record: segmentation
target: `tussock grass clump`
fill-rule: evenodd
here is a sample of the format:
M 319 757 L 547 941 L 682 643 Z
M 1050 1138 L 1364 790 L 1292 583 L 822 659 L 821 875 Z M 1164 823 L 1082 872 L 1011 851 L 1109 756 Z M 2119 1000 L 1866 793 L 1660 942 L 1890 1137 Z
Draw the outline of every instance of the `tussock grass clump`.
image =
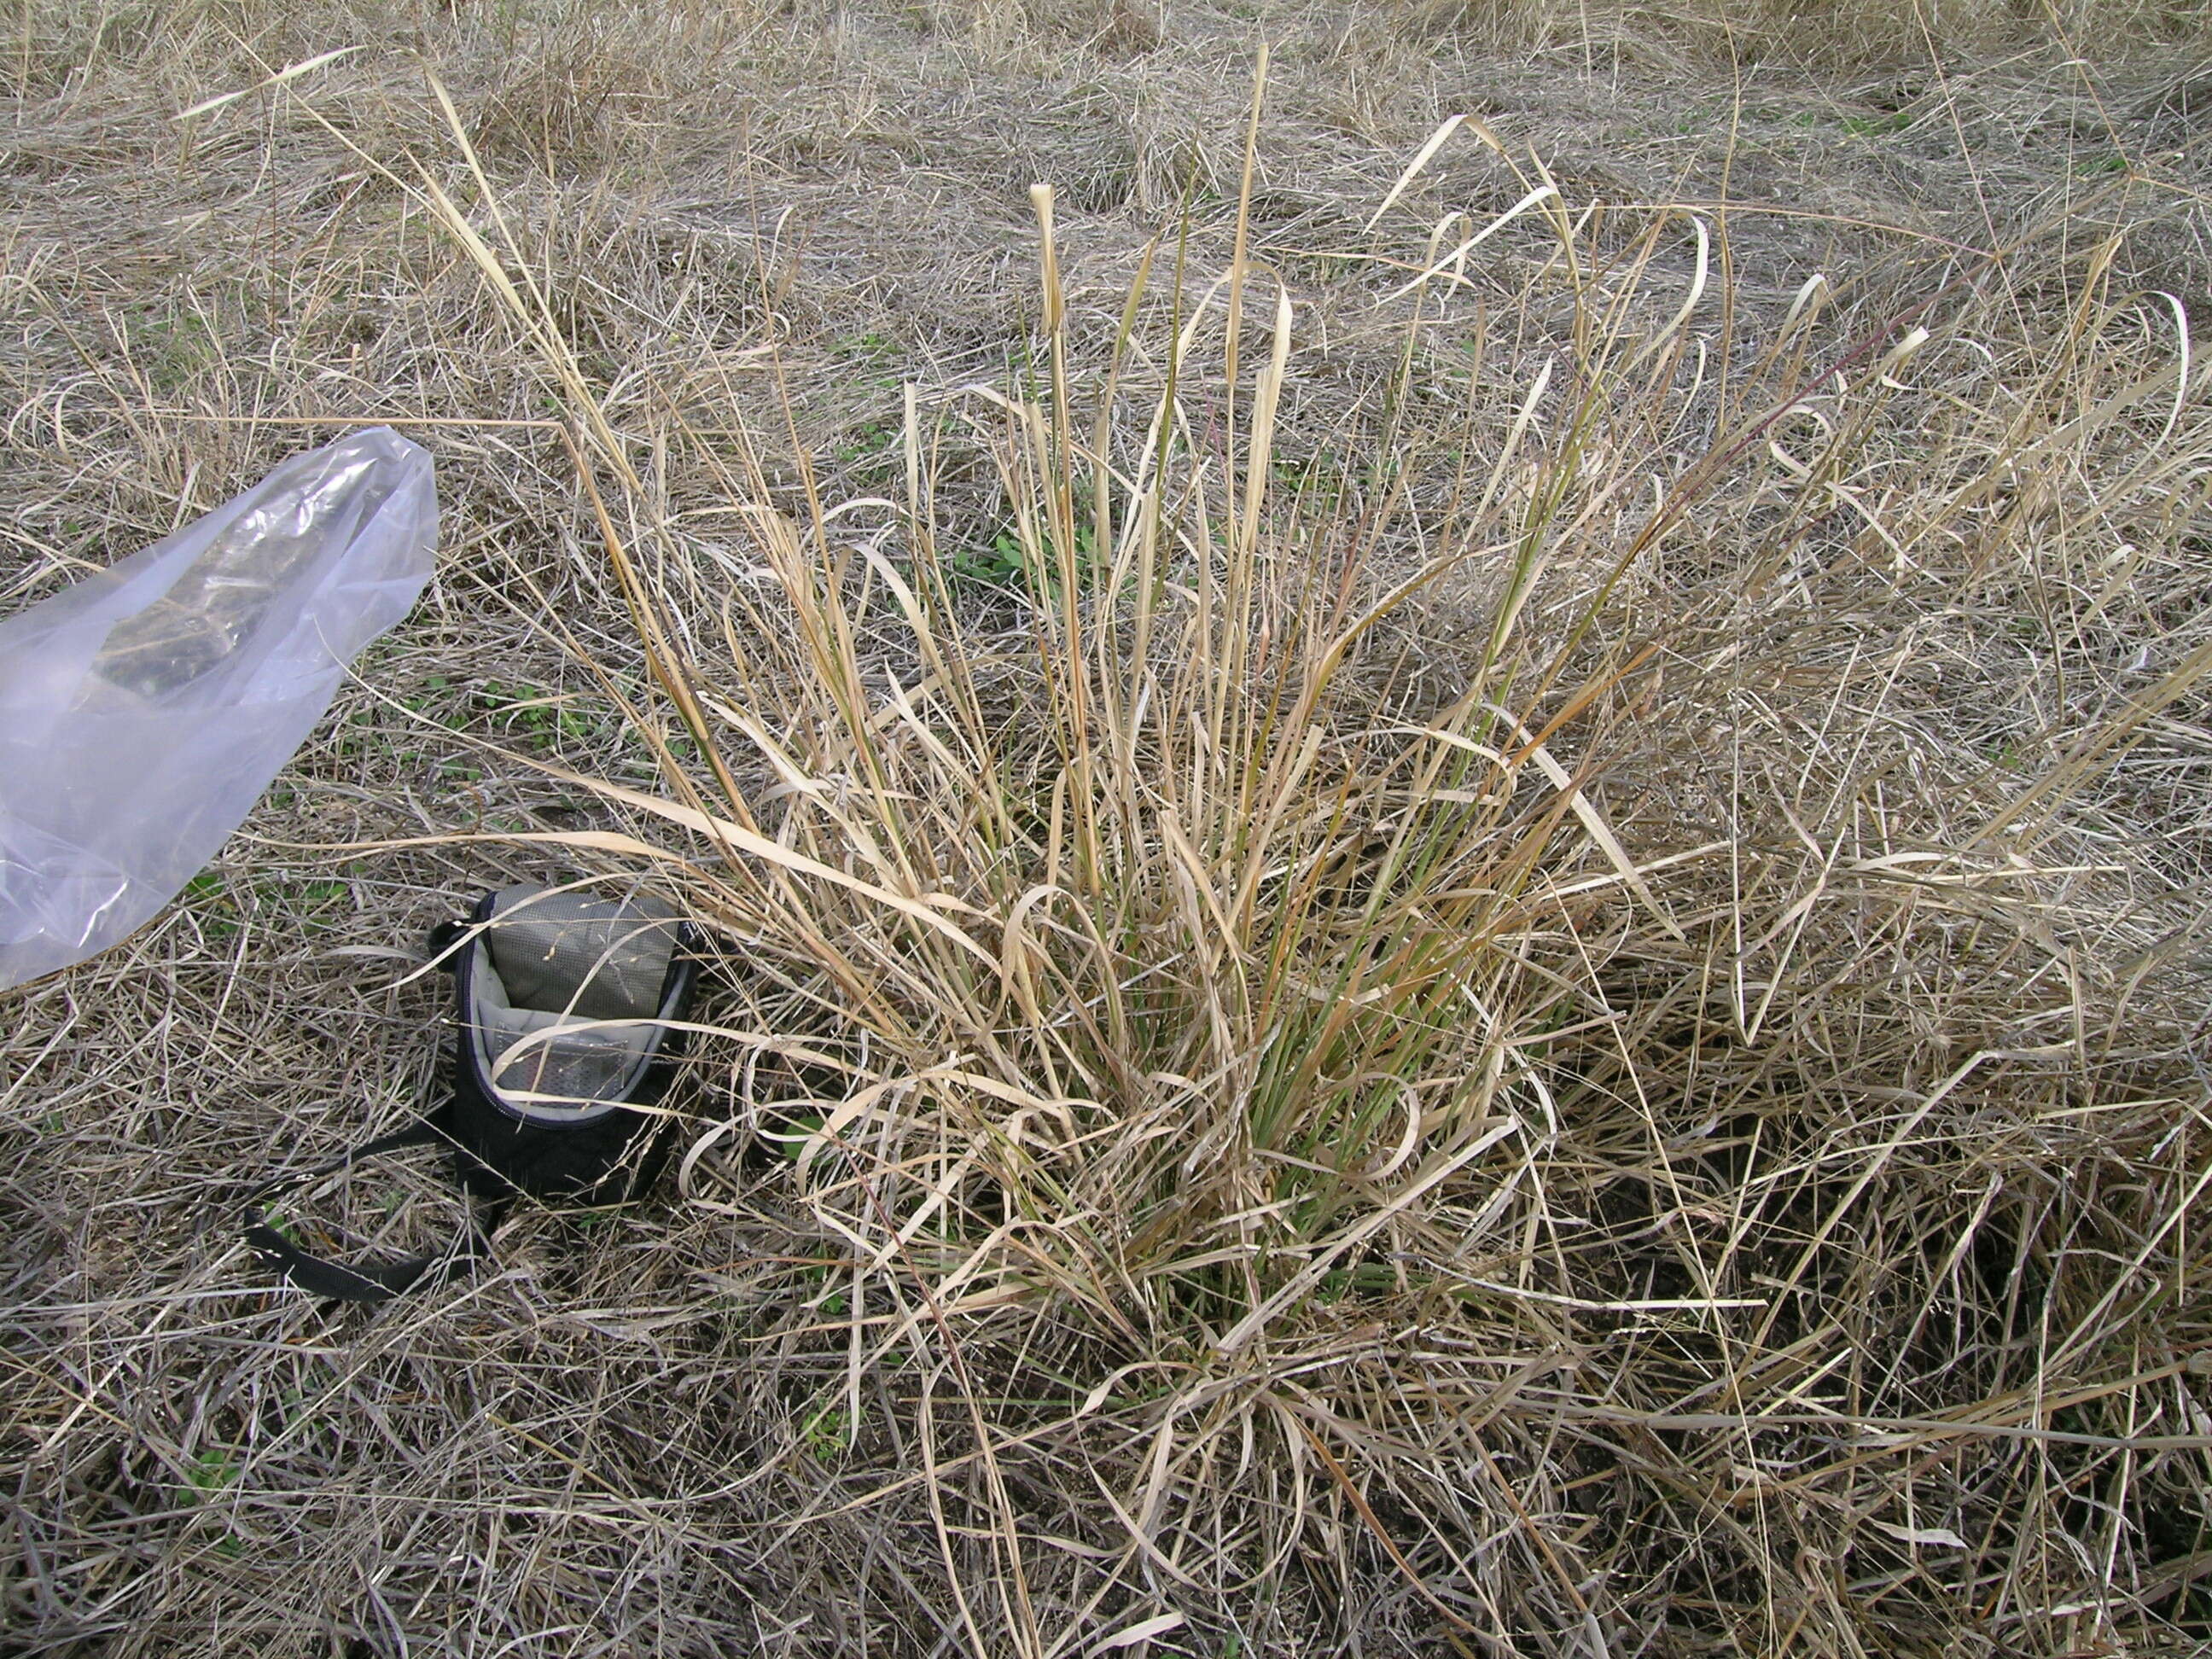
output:
M 0 1097 L 12 1132 L 6 1630 L 47 1651 L 1523 1654 L 2191 1652 L 2208 1631 L 2207 847 L 2212 431 L 2191 307 L 2130 273 L 2189 260 L 2188 153 L 1995 201 L 1979 189 L 1944 224 L 1613 186 L 1449 109 L 1412 134 L 1376 92 L 1305 81 L 1188 133 L 1107 79 L 1184 71 L 1007 8 L 821 29 L 701 9 L 660 37 L 633 15 L 450 21 L 465 77 L 269 97 L 265 142 L 219 109 L 160 131 L 240 192 L 310 145 L 286 207 L 320 213 L 283 309 L 258 221 L 119 305 L 114 270 L 39 246 L 9 268 L 26 599 L 253 471 L 334 411 L 407 421 L 438 447 L 453 532 L 441 580 L 222 866 L 125 948 L 11 1000 Z M 406 947 L 474 887 L 578 873 L 678 894 L 715 941 L 668 1190 L 613 1215 L 517 1211 L 483 1271 L 366 1316 L 263 1287 L 230 1238 L 220 1197 L 274 1159 L 305 1166 L 390 1124 L 427 1090 L 438 990 Z M 1063 61 L 1083 68 L 1062 106 L 990 109 L 942 176 L 1051 173 L 1071 186 L 965 214 L 936 174 L 872 168 L 998 73 L 1042 99 Z M 289 1220 L 395 1251 L 450 1236 L 450 1199 L 421 1170 L 335 1184 Z M 780 28 L 818 99 L 760 105 L 742 168 L 685 125 Z M 1896 165 L 1880 125 L 1820 135 L 1820 154 Z M 111 117 L 62 124 L 89 168 Z M 1332 24 L 1295 61 L 1364 51 Z M 1773 155 L 1813 127 L 1753 115 Z
M 1402 1638 L 1471 1650 L 1638 1651 L 1656 1641 L 1783 1651 L 1810 1631 L 1909 1650 L 1982 1626 L 2063 1644 L 2107 1552 L 2191 1528 L 2203 1436 L 2138 1428 L 2148 1393 L 2185 1403 L 2204 1332 L 2183 1219 L 2206 1179 L 2188 1059 L 2202 1014 L 2140 994 L 2185 915 L 2091 849 L 2125 801 L 2109 763 L 2166 709 L 2201 709 L 2212 647 L 2167 632 L 2137 687 L 2063 722 L 1945 705 L 1946 657 L 1972 641 L 2031 708 L 2064 662 L 2112 659 L 2116 603 L 2147 563 L 2195 592 L 2172 492 L 2206 454 L 2186 359 L 2144 332 L 2167 306 L 2112 289 L 2111 249 L 2051 261 L 2040 227 L 1887 313 L 1810 280 L 1753 332 L 1723 290 L 1727 251 L 1694 216 L 1577 214 L 1540 171 L 1503 216 L 1443 220 L 1383 292 L 1402 329 L 1395 362 L 1293 459 L 1282 439 L 1297 301 L 1247 255 L 1251 154 L 1227 269 L 1194 270 L 1186 234 L 1146 248 L 1111 330 L 1076 334 L 1044 188 L 1040 332 L 1006 384 L 908 393 L 877 494 L 836 501 L 810 465 L 772 478 L 773 434 L 672 414 L 654 444 L 716 493 L 661 512 L 526 279 L 448 210 L 570 398 L 621 501 L 604 528 L 663 694 L 672 801 L 621 796 L 696 838 L 671 872 L 732 945 L 734 985 L 781 1011 L 715 1029 L 729 1109 L 684 1160 L 685 1202 L 761 1224 L 761 1146 L 779 1150 L 777 1226 L 805 1235 L 750 1293 L 802 1298 L 774 1371 L 811 1464 L 835 1474 L 837 1522 L 924 1516 L 942 1559 L 945 1635 L 979 1651 L 1059 1652 L 1084 1628 L 1201 1632 L 1289 1649 Z M 1510 357 L 1460 298 L 1470 250 L 1498 238 L 1527 269 Z M 2022 338 L 2007 313 L 2015 256 L 2072 294 L 2066 337 Z M 2129 550 L 2092 568 L 2063 525 L 2094 511 Z M 1997 667 L 2039 605 L 2061 646 Z

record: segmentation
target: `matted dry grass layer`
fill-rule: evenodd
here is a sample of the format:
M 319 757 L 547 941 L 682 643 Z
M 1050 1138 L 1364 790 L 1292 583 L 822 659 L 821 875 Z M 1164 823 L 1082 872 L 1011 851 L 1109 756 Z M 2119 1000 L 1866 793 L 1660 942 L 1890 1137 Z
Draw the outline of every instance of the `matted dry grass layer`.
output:
M 2207 1257 L 2212 420 L 2195 325 L 2206 270 L 2192 17 L 2117 8 L 1841 9 L 1825 21 L 1586 8 L 1202 9 L 320 8 L 22 9 L 7 152 L 5 600 L 27 604 L 212 504 L 337 422 L 398 422 L 436 452 L 449 522 L 437 581 L 215 867 L 133 941 L 4 1000 L 6 1633 L 12 1651 L 88 1654 L 2185 1654 L 2212 1640 L 2212 1330 Z M 665 885 L 712 927 L 718 957 L 681 1096 L 688 1155 L 654 1201 L 603 1217 L 518 1212 L 485 1270 L 366 1314 L 269 1288 L 234 1241 L 226 1195 L 392 1126 L 431 1091 L 443 1008 L 419 941 L 484 885 L 554 876 Z M 291 1220 L 365 1249 L 436 1241 L 457 1219 L 428 1160 L 325 1185 Z

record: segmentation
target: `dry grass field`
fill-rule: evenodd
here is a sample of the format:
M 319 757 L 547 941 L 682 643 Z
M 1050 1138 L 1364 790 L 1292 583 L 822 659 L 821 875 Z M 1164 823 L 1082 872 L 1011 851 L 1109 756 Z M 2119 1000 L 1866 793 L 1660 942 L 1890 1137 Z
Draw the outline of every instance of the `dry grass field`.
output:
M 1166 0 L 26 0 L 0 14 L 0 611 L 33 602 L 209 508 L 307 443 L 388 422 L 434 453 L 446 518 L 436 579 L 227 849 L 159 921 L 100 959 L 0 996 L 0 1650 L 64 1656 L 2144 1656 L 2212 1646 L 2212 375 L 2200 336 L 2212 267 L 2212 14 L 2154 3 Z M 482 1267 L 368 1310 L 273 1285 L 236 1239 L 239 1191 L 398 1125 L 433 1099 L 447 1010 L 422 937 L 489 885 L 646 879 L 700 919 L 714 957 L 680 1091 L 684 1155 L 650 1200 L 613 1212 L 514 1212 Z M 314 1237 L 374 1255 L 453 1237 L 458 1205 L 427 1154 L 325 1182 L 290 1218 Z

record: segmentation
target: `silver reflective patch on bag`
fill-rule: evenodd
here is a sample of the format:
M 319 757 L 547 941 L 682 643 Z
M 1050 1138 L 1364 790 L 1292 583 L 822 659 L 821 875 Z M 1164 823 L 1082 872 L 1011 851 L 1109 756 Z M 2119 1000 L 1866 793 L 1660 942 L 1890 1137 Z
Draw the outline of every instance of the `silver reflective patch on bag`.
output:
M 470 951 L 465 1019 L 485 1084 L 507 1109 L 523 1117 L 568 1123 L 602 1115 L 628 1097 L 662 1044 L 665 1029 L 658 1024 L 678 944 L 679 922 L 672 908 L 648 896 L 619 902 L 586 892 L 524 885 L 501 890 Z

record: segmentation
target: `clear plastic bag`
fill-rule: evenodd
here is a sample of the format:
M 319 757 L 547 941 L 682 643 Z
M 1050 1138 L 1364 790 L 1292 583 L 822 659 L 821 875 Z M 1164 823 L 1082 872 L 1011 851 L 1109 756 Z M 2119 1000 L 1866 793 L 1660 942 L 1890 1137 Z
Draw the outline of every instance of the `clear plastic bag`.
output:
M 283 463 L 258 485 L 175 534 L 0 623 L 0 988 L 20 983 L 106 950 L 149 921 L 220 848 L 325 712 L 349 662 L 369 642 L 405 616 L 431 574 L 437 526 L 433 466 L 427 453 L 389 429 L 378 427 Z

